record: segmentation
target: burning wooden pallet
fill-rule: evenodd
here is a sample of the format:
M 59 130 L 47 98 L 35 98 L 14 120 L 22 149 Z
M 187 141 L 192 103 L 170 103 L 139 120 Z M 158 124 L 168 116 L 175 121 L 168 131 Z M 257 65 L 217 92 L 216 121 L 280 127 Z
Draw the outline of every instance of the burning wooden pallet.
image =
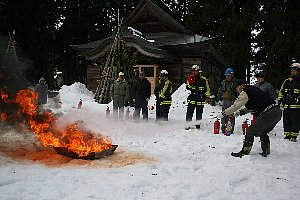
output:
M 0 120 L 7 122 L 8 120 L 16 122 L 20 125 L 22 123 L 26 123 L 30 131 L 34 132 L 36 137 L 40 140 L 41 144 L 46 147 L 52 146 L 58 154 L 64 155 L 73 158 L 95 160 L 111 154 L 115 151 L 118 145 L 112 145 L 111 138 L 103 136 L 99 133 L 88 129 L 83 121 L 79 120 L 67 125 L 65 128 L 58 129 L 54 129 L 57 119 L 50 110 L 41 110 L 44 112 L 40 112 L 39 108 L 35 103 L 39 95 L 35 91 L 28 89 L 25 90 L 20 90 L 11 101 L 8 97 L 9 97 L 5 91 L 0 90 L 1 103 L 2 99 L 6 105 L 3 110 L 1 105 Z M 18 117 L 18 119 L 13 118 L 10 120 L 12 115 Z M 22 116 L 24 116 L 24 120 L 20 121 Z
M 85 156 L 79 156 L 77 153 L 70 151 L 66 148 L 62 147 L 54 147 L 55 151 L 59 154 L 62 155 L 75 159 L 93 160 L 102 158 L 109 155 L 113 154 L 116 149 L 119 146 L 117 145 L 112 145 L 112 147 L 106 150 L 105 150 L 98 152 L 91 152 L 89 155 Z

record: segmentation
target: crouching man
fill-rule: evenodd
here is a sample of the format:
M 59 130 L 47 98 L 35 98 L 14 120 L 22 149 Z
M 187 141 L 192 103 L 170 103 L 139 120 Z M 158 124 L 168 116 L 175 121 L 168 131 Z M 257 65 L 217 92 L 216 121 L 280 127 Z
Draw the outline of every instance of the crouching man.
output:
M 250 153 L 254 140 L 254 136 L 256 137 L 260 136 L 262 152 L 261 155 L 265 157 L 270 153 L 270 142 L 268 134 L 276 125 L 280 120 L 282 115 L 281 111 L 279 107 L 272 98 L 270 98 L 268 94 L 264 92 L 255 86 L 247 85 L 245 80 L 238 80 L 236 87 L 236 91 L 238 92 L 239 96 L 235 101 L 233 105 L 226 109 L 222 112 L 221 117 L 230 115 L 234 113 L 236 116 L 245 114 L 249 112 L 257 116 L 257 120 L 253 124 L 249 126 L 246 133 L 244 143 L 241 151 L 236 153 L 232 152 L 231 155 L 235 157 L 241 157 Z M 246 108 L 241 109 L 244 105 Z

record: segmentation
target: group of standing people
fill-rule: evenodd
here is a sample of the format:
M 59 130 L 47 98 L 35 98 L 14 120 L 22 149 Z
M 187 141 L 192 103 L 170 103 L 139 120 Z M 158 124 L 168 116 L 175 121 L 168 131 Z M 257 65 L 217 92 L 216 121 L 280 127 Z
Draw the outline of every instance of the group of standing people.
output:
M 222 111 L 226 110 L 228 108 L 232 105 L 233 105 L 239 94 L 239 93 L 236 89 L 239 80 L 234 77 L 234 72 L 232 68 L 227 68 L 224 74 L 225 78 L 222 82 L 221 82 L 216 100 L 222 107 Z M 255 74 L 255 76 L 257 80 L 256 84 L 254 86 L 260 89 L 266 93 L 267 93 L 270 98 L 274 100 L 276 100 L 277 96 L 275 90 L 271 84 L 265 80 L 265 74 L 262 72 L 258 72 L 260 73 Z M 226 127 L 226 123 L 230 120 L 230 121 L 233 126 L 233 130 L 234 132 L 235 116 L 233 115 L 226 115 L 221 118 L 221 128 L 222 132 L 224 132 Z M 256 117 L 256 115 L 254 115 L 254 120 Z
M 281 108 L 283 111 L 283 123 L 285 139 L 296 142 L 300 131 L 300 125 L 299 121 L 300 115 L 300 63 L 294 62 L 291 66 L 291 76 L 284 81 L 279 91 L 278 98 L 275 90 L 271 84 L 265 80 L 265 75 L 262 71 L 255 75 L 257 82 L 254 86 L 250 85 L 243 79 L 235 79 L 233 68 L 227 68 L 224 74 L 225 79 L 221 82 L 216 99 L 222 107 L 222 113 L 216 117 L 221 118 L 221 129 L 224 133 L 227 124 L 230 119 L 233 132 L 234 130 L 235 116 L 244 115 L 250 112 L 256 120 L 248 127 L 245 137 L 244 143 L 241 151 L 236 153 L 232 152 L 232 156 L 241 157 L 250 153 L 254 141 L 254 137 L 260 137 L 262 151 L 261 155 L 267 157 L 270 153 L 270 142 L 268 134 L 276 125 L 280 120 L 282 116 Z M 203 75 L 202 71 L 198 65 L 191 66 L 191 73 L 187 76 L 186 88 L 190 93 L 187 99 L 187 103 L 186 122 L 192 121 L 194 112 L 196 109 L 196 121 L 201 120 L 204 106 L 211 95 L 208 81 Z M 168 77 L 168 71 L 160 70 L 159 83 L 154 92 L 156 99 L 156 120 L 167 121 L 170 107 L 172 102 L 171 96 L 173 91 L 172 84 Z M 144 72 L 140 72 L 138 81 L 134 90 L 135 110 L 133 116 L 134 119 L 139 119 L 141 109 L 144 120 L 148 120 L 148 103 L 151 93 L 151 84 L 145 77 Z M 124 107 L 129 100 L 129 93 L 128 85 L 124 79 L 124 74 L 120 72 L 119 77 L 113 85 L 111 92 L 114 103 L 114 112 L 118 108 L 123 117 Z
M 187 90 L 191 91 L 191 92 L 187 100 L 188 105 L 187 110 L 186 117 L 186 121 L 192 121 L 193 113 L 196 108 L 196 120 L 201 120 L 204 106 L 206 102 L 206 99 L 210 97 L 210 88 L 207 79 L 203 75 L 198 65 L 193 65 L 191 68 L 191 72 L 188 77 L 186 87 Z M 156 98 L 156 121 L 168 121 L 169 110 L 172 103 L 172 98 L 173 88 L 172 83 L 169 79 L 169 74 L 167 70 L 161 70 L 159 74 L 159 81 L 157 85 L 154 90 L 154 94 Z M 150 100 L 151 92 L 151 85 L 145 76 L 145 72 L 141 71 L 138 78 L 136 86 L 133 91 L 134 108 L 133 119 L 138 120 L 140 119 L 140 112 L 142 111 L 143 120 L 148 120 L 148 101 Z M 124 106 L 127 106 L 127 102 L 129 102 L 129 87 L 127 82 L 125 81 L 123 72 L 120 72 L 117 80 L 115 80 L 113 85 L 110 90 L 111 96 L 111 100 L 115 100 L 113 102 L 114 118 L 122 120 L 124 113 Z
M 270 142 L 268 134 L 276 125 L 281 120 L 282 114 L 281 108 L 283 111 L 283 125 L 285 137 L 284 139 L 288 139 L 291 141 L 296 142 L 300 131 L 300 125 L 299 121 L 300 115 L 300 63 L 295 62 L 290 66 L 291 72 L 291 76 L 284 81 L 280 89 L 277 100 L 279 102 L 276 102 L 276 92 L 270 83 L 266 82 L 264 74 L 261 72 L 256 74 L 257 82 L 254 86 L 248 85 L 245 80 L 239 79 L 236 83 L 234 87 L 238 95 L 234 102 L 228 106 L 224 106 L 224 96 L 218 95 L 221 101 L 223 97 L 222 113 L 216 117 L 224 118 L 228 118 L 228 116 L 236 116 L 243 115 L 250 112 L 256 119 L 253 124 L 251 124 L 247 130 L 242 150 L 236 153 L 232 152 L 232 156 L 237 157 L 241 157 L 250 153 L 254 141 L 254 137 L 260 137 L 261 147 L 262 151 L 261 155 L 267 157 L 270 153 Z M 219 91 L 220 95 L 225 93 L 224 85 L 222 83 Z M 224 76 L 228 76 L 226 72 Z
M 168 121 L 168 115 L 172 100 L 171 99 L 172 90 L 173 90 L 171 81 L 168 78 L 168 70 L 161 70 L 159 77 L 159 85 L 155 88 L 154 93 L 156 97 L 156 120 Z M 142 119 L 146 121 L 148 120 L 148 101 L 150 100 L 151 92 L 151 83 L 146 79 L 144 71 L 139 72 L 139 73 L 136 85 L 133 91 L 134 110 L 133 117 L 134 120 L 139 120 L 141 111 L 142 111 Z M 123 72 L 120 72 L 117 80 L 115 80 L 110 90 L 111 100 L 113 100 L 113 113 L 114 119 L 122 120 L 124 113 L 124 106 L 129 106 L 130 97 L 129 86 L 127 82 L 125 81 Z

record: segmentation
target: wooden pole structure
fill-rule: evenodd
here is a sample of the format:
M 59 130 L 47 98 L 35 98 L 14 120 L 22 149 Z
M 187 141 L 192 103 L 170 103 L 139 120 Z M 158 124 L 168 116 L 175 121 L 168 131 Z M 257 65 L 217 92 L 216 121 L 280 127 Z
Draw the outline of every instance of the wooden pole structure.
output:
M 125 78 L 129 85 L 130 92 L 131 98 L 133 95 L 133 91 L 135 86 L 136 80 L 135 80 L 133 68 L 128 62 L 127 50 L 123 39 L 122 30 L 122 22 L 124 21 L 119 19 L 119 10 L 118 13 L 118 22 L 117 31 L 109 53 L 106 60 L 105 65 L 103 69 L 100 73 L 101 73 L 100 78 L 95 94 L 95 99 L 98 103 L 102 104 L 106 104 L 110 102 L 110 90 L 115 79 L 117 78 L 120 71 L 124 72 Z

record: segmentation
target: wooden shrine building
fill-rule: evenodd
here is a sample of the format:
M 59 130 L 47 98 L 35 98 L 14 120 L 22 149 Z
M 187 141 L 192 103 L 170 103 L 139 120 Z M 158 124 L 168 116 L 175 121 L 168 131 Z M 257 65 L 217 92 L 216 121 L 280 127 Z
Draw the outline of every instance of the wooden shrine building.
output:
M 152 93 L 158 81 L 158 77 L 160 69 L 166 69 L 169 73 L 169 78 L 173 83 L 175 91 L 181 84 L 186 82 L 186 79 L 190 71 L 190 67 L 195 64 L 201 66 L 204 75 L 208 78 L 212 93 L 216 94 L 219 85 L 223 77 L 223 73 L 226 67 L 224 59 L 218 54 L 213 45 L 213 39 L 195 34 L 186 28 L 173 18 L 171 12 L 167 6 L 159 0 L 141 0 L 135 8 L 124 21 L 123 40 L 130 51 L 137 51 L 137 65 L 133 68 L 145 71 L 147 79 L 152 83 Z M 105 64 L 105 57 L 110 49 L 110 45 L 114 42 L 114 34 L 103 39 L 96 41 L 80 45 L 72 45 L 73 48 L 78 51 L 80 55 L 96 64 L 87 66 L 87 88 L 92 91 L 96 91 L 97 81 L 100 77 L 101 66 Z

